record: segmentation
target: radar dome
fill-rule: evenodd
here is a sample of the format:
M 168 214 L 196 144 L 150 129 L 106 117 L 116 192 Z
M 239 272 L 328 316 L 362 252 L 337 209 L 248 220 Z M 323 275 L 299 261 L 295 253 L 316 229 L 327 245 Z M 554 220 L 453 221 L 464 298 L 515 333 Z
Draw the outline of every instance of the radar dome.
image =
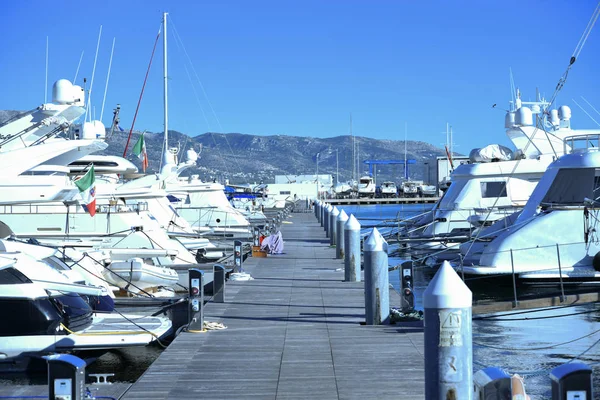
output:
M 508 129 L 515 127 L 515 112 L 507 112 L 505 116 L 505 128 Z
M 533 125 L 533 118 L 531 109 L 527 107 L 520 107 L 516 112 L 515 121 L 516 125 L 525 126 L 529 126 Z
M 186 152 L 186 161 L 191 163 L 195 163 L 196 162 L 198 158 L 198 154 L 192 149 L 188 149 Z
M 564 105 L 558 108 L 558 116 L 560 120 L 569 120 L 571 117 L 571 111 L 570 107 Z
M 105 128 L 103 124 L 99 121 L 96 120 L 91 122 L 85 122 L 83 125 L 81 138 L 83 139 L 92 140 L 105 137 Z
M 54 83 L 52 93 L 52 102 L 59 104 L 68 104 L 73 103 L 74 99 L 74 93 L 73 86 L 70 81 L 64 79 L 60 79 Z

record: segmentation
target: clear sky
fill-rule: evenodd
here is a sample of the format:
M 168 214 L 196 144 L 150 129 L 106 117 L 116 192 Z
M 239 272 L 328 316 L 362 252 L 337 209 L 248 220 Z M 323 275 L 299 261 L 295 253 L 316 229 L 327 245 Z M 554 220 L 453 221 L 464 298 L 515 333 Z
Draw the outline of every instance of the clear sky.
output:
M 82 85 L 82 77 L 91 78 L 99 28 L 103 27 L 92 98 L 99 119 L 113 37 L 116 43 L 103 121 L 109 125 L 112 110 L 117 103 L 122 105 L 121 126 L 129 129 L 163 11 L 170 12 L 169 38 L 170 128 L 194 135 L 209 131 L 330 137 L 349 133 L 349 116 L 352 112 L 354 133 L 361 136 L 403 140 L 406 122 L 409 140 L 421 140 L 442 147 L 446 122 L 453 126 L 455 151 L 468 154 L 469 149 L 491 143 L 510 144 L 504 133 L 504 111 L 510 98 L 509 67 L 525 100 L 534 99 L 536 88 L 550 98 L 597 4 L 596 0 L 411 1 L 345 0 L 264 0 L 159 1 L 109 0 L 92 2 L 0 1 L 3 22 L 0 26 L 0 88 L 0 109 L 30 109 L 43 102 L 46 36 L 49 40 L 49 84 L 60 78 L 73 79 L 83 50 L 84 54 L 77 82 Z M 581 99 L 581 95 L 600 111 L 600 25 L 592 32 L 559 97 L 557 105 L 568 104 L 573 110 L 573 127 L 588 128 L 597 126 L 572 101 L 585 106 L 599 122 L 600 117 Z M 162 45 L 160 41 L 136 125 L 139 130 L 162 131 Z M 220 124 L 216 120 L 198 83 L 200 79 Z M 188 64 L 181 42 L 192 61 Z

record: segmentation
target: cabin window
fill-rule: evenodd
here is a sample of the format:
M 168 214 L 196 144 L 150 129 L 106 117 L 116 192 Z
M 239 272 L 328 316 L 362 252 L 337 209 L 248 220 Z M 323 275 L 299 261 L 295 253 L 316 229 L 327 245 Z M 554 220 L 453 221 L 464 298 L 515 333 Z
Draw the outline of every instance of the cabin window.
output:
M 542 206 L 561 205 L 567 206 L 582 205 L 586 198 L 597 200 L 600 196 L 600 171 L 590 168 L 575 168 L 573 169 L 563 169 L 559 170 L 550 187 L 544 197 L 541 203 Z
M 291 191 L 280 191 L 280 193 L 278 194 L 283 195 L 290 195 L 291 193 Z
M 481 182 L 481 192 L 482 198 L 490 198 L 507 197 L 506 186 L 506 182 L 502 181 L 498 182 Z
M 7 268 L 0 270 L 0 285 L 16 284 L 31 283 L 31 281 L 23 274 L 15 268 Z

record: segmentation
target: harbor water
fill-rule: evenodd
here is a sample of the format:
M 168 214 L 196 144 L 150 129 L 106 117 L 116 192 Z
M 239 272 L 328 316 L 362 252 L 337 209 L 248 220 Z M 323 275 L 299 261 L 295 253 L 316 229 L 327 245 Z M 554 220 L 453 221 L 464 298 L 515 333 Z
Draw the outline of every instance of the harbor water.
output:
M 480 319 L 476 315 L 473 322 L 473 333 L 474 371 L 492 366 L 501 368 L 509 373 L 517 373 L 524 377 L 528 395 L 533 399 L 551 399 L 551 384 L 549 373 L 553 368 L 575 359 L 592 366 L 594 373 L 595 399 L 600 399 L 600 304 L 590 304 L 572 307 L 558 307 L 522 312 L 505 312 L 487 315 Z M 397 218 L 406 219 L 430 210 L 431 205 L 410 204 L 412 205 L 367 205 L 342 207 L 348 215 L 353 214 L 365 228 L 361 233 L 366 236 L 376 224 L 382 232 L 388 232 L 393 229 L 386 221 Z M 473 293 L 474 300 L 509 300 L 514 297 L 511 279 L 499 278 L 495 280 L 466 280 Z M 433 268 L 416 266 L 414 271 L 415 295 L 416 308 L 422 310 L 422 294 L 435 272 Z M 557 287 L 528 287 L 520 285 L 517 290 L 518 296 L 531 296 L 557 293 Z M 400 289 L 399 271 L 391 271 L 389 278 L 396 291 Z M 390 257 L 390 266 L 398 265 L 409 257 Z M 390 253 L 397 249 L 392 242 L 390 246 Z M 391 303 L 392 307 L 399 306 L 399 296 L 397 304 Z

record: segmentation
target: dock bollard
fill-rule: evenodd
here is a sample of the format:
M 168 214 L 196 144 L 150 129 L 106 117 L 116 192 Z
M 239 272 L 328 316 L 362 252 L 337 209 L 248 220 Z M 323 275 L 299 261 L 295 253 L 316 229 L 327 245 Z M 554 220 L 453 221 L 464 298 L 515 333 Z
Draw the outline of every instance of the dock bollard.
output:
M 320 208 L 320 220 L 319 218 L 320 226 L 323 227 L 324 227 L 324 216 L 325 212 L 326 204 L 322 202 Z
M 344 226 L 344 243 L 345 255 L 344 259 L 345 273 L 345 281 L 357 282 L 361 282 L 361 239 L 360 232 L 361 226 L 357 219 L 351 214 Z
M 365 309 L 366 325 L 380 325 L 389 322 L 390 307 L 389 304 L 389 284 L 388 261 L 388 244 L 376 228 L 373 228 L 371 233 L 365 241 L 363 249 L 364 255 L 364 271 Z
M 226 275 L 224 266 L 220 264 L 215 264 L 213 267 L 213 302 L 218 303 L 224 303 L 225 293 L 225 284 L 226 280 L 225 275 Z
M 424 313 L 425 377 L 425 399 L 456 399 L 473 400 L 473 371 L 472 334 L 472 293 L 447 261 L 444 262 L 434 277 L 430 282 L 423 295 Z
M 313 213 L 314 213 L 317 220 L 319 220 L 319 202 L 317 199 L 314 203 Z
M 330 244 L 331 246 L 336 245 L 337 231 L 337 218 L 340 214 L 338 208 L 334 206 L 330 215 L 330 220 L 329 224 L 330 232 Z
M 330 236 L 330 230 L 329 225 L 330 219 L 330 215 L 333 208 L 332 206 L 328 204 L 325 209 L 324 214 L 324 228 L 326 235 L 327 238 L 331 237 Z
M 342 209 L 337 218 L 336 223 L 336 259 L 344 259 L 344 250 L 345 246 L 344 231 L 344 226 L 348 219 L 348 217 L 344 210 Z

